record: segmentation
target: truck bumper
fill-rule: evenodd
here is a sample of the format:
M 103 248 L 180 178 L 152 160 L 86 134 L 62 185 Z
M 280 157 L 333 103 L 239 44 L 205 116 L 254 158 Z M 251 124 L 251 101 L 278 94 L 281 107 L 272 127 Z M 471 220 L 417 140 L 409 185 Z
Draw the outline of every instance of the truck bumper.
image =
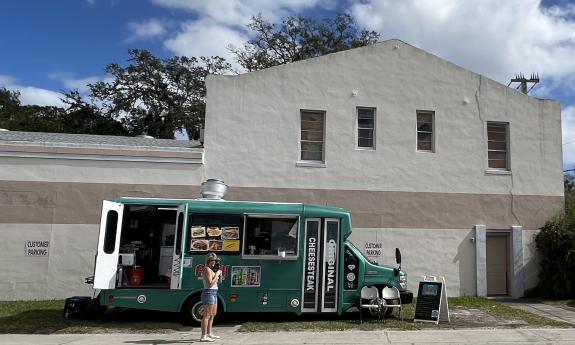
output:
M 407 291 L 400 292 L 401 305 L 402 304 L 408 304 L 412 303 L 413 299 L 413 293 L 409 290 L 405 290 Z

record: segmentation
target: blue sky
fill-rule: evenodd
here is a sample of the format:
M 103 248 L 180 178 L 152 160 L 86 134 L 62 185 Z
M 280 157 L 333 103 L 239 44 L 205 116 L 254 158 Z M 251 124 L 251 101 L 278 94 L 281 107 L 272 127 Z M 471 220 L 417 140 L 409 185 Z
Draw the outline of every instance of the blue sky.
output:
M 506 85 L 515 73 L 530 74 L 537 71 L 542 81 L 531 93 L 535 97 L 559 99 L 562 105 L 565 168 L 575 167 L 575 0 L 363 0 L 359 1 L 335 0 L 27 0 L 9 1 L 0 4 L 0 86 L 20 91 L 23 104 L 61 105 L 59 91 L 75 89 L 85 92 L 87 83 L 105 79 L 104 67 L 113 61 L 125 65 L 128 48 L 147 49 L 160 58 L 178 55 L 218 55 L 234 60 L 226 48 L 229 44 L 239 46 L 250 37 L 245 27 L 251 16 L 260 13 L 268 20 L 276 22 L 285 15 L 299 14 L 319 18 L 331 15 L 337 11 L 350 13 L 360 25 L 382 33 L 382 40 L 397 38 Z

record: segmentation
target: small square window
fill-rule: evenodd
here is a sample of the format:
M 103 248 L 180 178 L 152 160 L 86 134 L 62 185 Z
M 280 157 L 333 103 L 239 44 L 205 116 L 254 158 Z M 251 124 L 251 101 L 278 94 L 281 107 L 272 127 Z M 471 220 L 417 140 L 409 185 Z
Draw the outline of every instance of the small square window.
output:
M 375 149 L 375 122 L 376 124 L 375 108 L 357 107 L 357 147 L 362 148 Z
M 300 151 L 300 161 L 324 162 L 325 144 L 325 112 L 321 111 L 302 110 L 301 115 Z
M 435 113 L 432 111 L 417 111 L 417 151 L 426 152 L 434 152 L 434 117 Z
M 487 125 L 488 153 L 488 168 L 496 170 L 509 170 L 508 140 L 509 133 L 508 132 L 508 123 L 504 123 L 488 122 Z

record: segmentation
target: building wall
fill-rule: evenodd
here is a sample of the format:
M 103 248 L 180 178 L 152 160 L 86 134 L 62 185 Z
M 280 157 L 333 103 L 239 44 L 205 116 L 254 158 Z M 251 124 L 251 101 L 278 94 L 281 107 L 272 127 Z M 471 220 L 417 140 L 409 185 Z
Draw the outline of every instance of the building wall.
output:
M 514 245 L 522 248 L 525 270 L 517 271 L 512 286 L 532 286 L 536 281 L 532 233 L 563 208 L 563 187 L 560 104 L 556 101 L 535 99 L 397 40 L 236 76 L 212 76 L 207 79 L 208 96 L 205 133 L 206 175 L 226 181 L 232 188 L 231 198 L 325 203 L 350 209 L 355 230 L 351 239 L 360 248 L 375 237 L 383 239 L 384 253 L 393 254 L 393 247 L 400 247 L 405 252 L 403 266 L 416 281 L 422 274 L 446 275 L 450 295 L 473 295 L 477 293 L 477 264 L 475 260 L 475 246 L 471 241 L 476 224 L 488 229 L 509 230 L 518 225 L 525 234 Z M 325 111 L 325 164 L 307 165 L 299 163 L 300 115 L 301 109 Z M 487 140 L 486 125 L 488 121 L 509 122 L 510 171 L 492 171 L 487 168 Z M 357 150 L 357 107 L 376 107 L 376 131 L 375 150 Z M 435 153 L 425 153 L 416 151 L 416 110 L 435 111 Z M 393 256 L 381 259 L 393 264 Z
M 201 153 L 195 155 L 196 161 L 167 162 L 157 161 L 142 161 L 110 160 L 105 152 L 99 152 L 99 159 L 91 160 L 65 154 L 48 158 L 27 157 L 38 148 L 30 147 L 28 151 L 20 151 L 17 155 L 7 156 L 6 152 L 0 152 L 0 232 L 2 236 L 0 243 L 0 300 L 21 300 L 63 298 L 75 295 L 92 295 L 92 286 L 84 283 L 84 278 L 92 276 L 97 245 L 102 200 L 109 200 L 123 196 L 182 198 L 194 198 L 199 196 L 199 186 L 204 179 Z M 28 241 L 50 241 L 48 256 L 26 256 L 24 244 Z

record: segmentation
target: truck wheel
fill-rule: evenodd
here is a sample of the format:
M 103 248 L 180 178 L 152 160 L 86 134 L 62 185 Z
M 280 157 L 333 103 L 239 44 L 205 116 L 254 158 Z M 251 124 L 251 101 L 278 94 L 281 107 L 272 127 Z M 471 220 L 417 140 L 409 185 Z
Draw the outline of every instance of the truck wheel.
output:
M 188 325 L 199 326 L 202 320 L 204 308 L 199 295 L 197 295 L 188 299 L 184 305 L 182 309 L 182 317 L 184 325 Z M 214 322 L 218 321 L 223 313 L 221 303 L 218 302 L 217 313 L 214 318 Z

